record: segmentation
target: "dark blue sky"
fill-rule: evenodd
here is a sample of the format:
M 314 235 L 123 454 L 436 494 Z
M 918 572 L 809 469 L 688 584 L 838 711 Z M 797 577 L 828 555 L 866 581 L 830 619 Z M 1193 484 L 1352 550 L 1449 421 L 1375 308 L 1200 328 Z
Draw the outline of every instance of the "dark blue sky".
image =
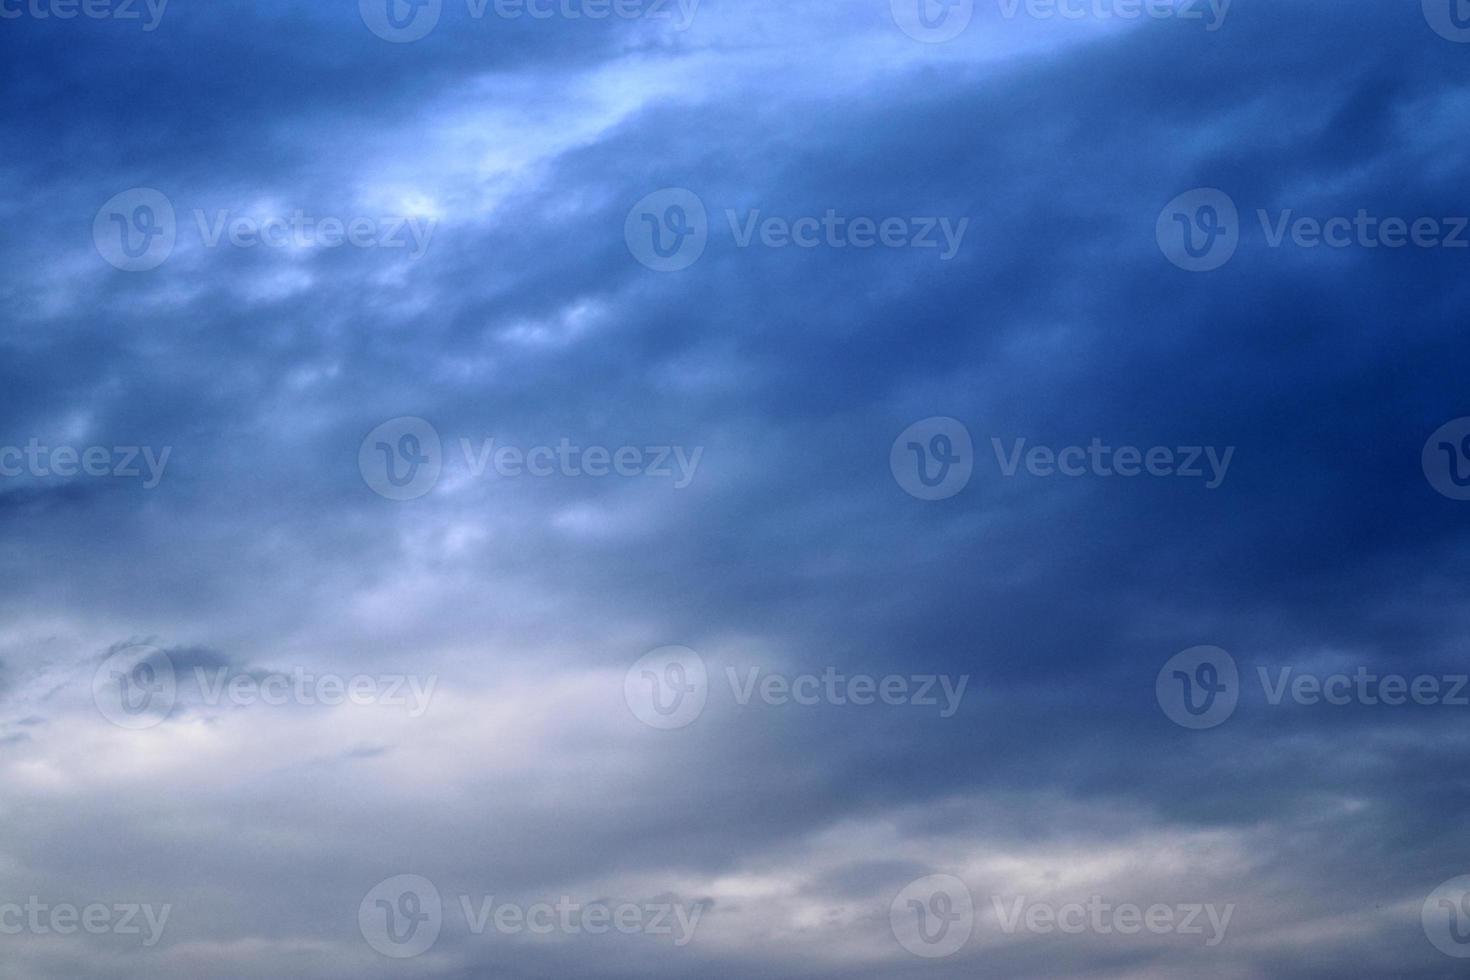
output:
M 602 19 L 591 0 L 498 4 L 259 0 L 92 1 L 98 17 L 59 18 L 67 0 L 0 0 L 0 575 L 0 978 L 749 977 L 1446 978 L 1463 974 L 1457 877 L 1470 874 L 1466 707 L 1447 695 L 1466 662 L 1469 430 L 1467 309 L 1470 4 L 1288 0 L 1140 4 L 939 0 L 629 0 Z M 458 899 L 674 902 L 704 910 L 687 946 L 642 935 L 474 935 Z M 1115 903 L 1233 906 L 1224 938 L 1004 928 L 1015 899 L 1060 906 L 1098 895 Z M 435 679 L 429 706 L 218 703 L 197 682 L 217 670 L 248 681 L 297 674 Z M 776 674 L 968 679 L 957 705 L 738 702 L 750 669 Z M 421 956 L 382 956 L 355 916 L 377 883 L 405 873 L 431 881 L 444 900 L 442 935 Z M 4 934 L 4 903 L 168 903 L 168 928 L 153 947 L 116 935 Z M 901 938 L 905 889 L 935 874 L 956 878 L 974 899 L 973 935 L 957 950 L 916 955 Z M 139 649 L 162 651 L 178 690 L 155 725 L 112 725 L 93 681 Z M 645 655 L 674 644 L 693 652 L 704 711 L 668 731 L 636 703 Z M 1434 677 L 1438 702 L 1395 706 L 1355 690 L 1342 705 L 1270 692 L 1287 675 Z M 1165 664 L 1203 645 L 1237 665 L 1223 721 L 1191 728 L 1209 674 Z M 54 450 L 106 451 L 93 475 Z

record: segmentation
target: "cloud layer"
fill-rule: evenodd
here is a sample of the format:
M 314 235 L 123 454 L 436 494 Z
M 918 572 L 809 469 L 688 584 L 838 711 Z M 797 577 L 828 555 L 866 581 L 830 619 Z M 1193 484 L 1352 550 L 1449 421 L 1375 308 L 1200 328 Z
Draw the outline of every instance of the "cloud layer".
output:
M 545 18 L 445 0 L 432 31 L 406 44 L 373 33 L 377 7 L 270 0 L 165 7 L 157 18 L 38 16 L 53 0 L 0 22 L 0 173 L 3 430 L 0 573 L 0 977 L 1056 977 L 1450 977 L 1470 944 L 1433 941 L 1439 885 L 1465 874 L 1466 706 L 1269 697 L 1279 675 L 1463 675 L 1462 507 L 1420 460 L 1431 432 L 1465 414 L 1464 252 L 1452 247 L 1310 247 L 1270 231 L 1298 218 L 1455 219 L 1465 207 L 1466 46 L 1433 7 L 1235 0 L 1214 20 L 1207 5 L 1063 4 L 978 3 L 948 41 L 940 4 L 742 2 L 551 7 Z M 499 903 L 664 906 L 699 915 L 688 944 L 654 931 L 476 930 L 466 910 Z M 1005 927 L 1017 900 L 1057 909 L 1097 897 L 1114 905 L 1233 908 L 1220 943 L 1183 931 Z M 1240 676 L 1229 720 L 1201 731 L 1173 723 L 1155 682 L 1171 656 L 1202 644 L 1228 651 Z M 361 923 L 379 883 L 406 873 L 431 882 L 443 903 L 437 940 L 421 956 L 384 956 Z M 1213 272 L 1184 271 L 1160 250 L 1173 198 L 1216 188 L 1237 208 L 1235 252 Z M 965 487 L 932 501 L 901 473 L 900 432 L 933 417 L 955 419 L 972 441 Z M 9 926 L 4 904 L 170 906 L 161 939 Z M 904 889 L 937 874 L 958 881 L 973 901 L 972 936 L 952 953 L 903 937 Z M 129 272 L 112 230 L 146 243 L 157 212 L 104 204 L 139 187 L 157 190 L 175 213 L 171 249 L 154 269 Z M 649 229 L 680 243 L 671 187 L 698 202 L 703 251 L 679 271 L 661 272 Z M 1148 475 L 1154 449 L 1234 451 L 1220 481 Z M 675 644 L 697 655 L 703 709 L 683 727 L 658 727 L 692 660 L 639 658 Z M 1106 444 L 1109 472 L 1006 465 L 1018 444 L 1052 452 Z M 422 458 L 435 475 L 409 500 L 383 491 Z M 109 451 L 97 476 L 56 449 Z M 168 694 L 158 717 L 121 707 L 151 694 Z M 947 716 L 941 682 L 963 677 L 964 695 Z

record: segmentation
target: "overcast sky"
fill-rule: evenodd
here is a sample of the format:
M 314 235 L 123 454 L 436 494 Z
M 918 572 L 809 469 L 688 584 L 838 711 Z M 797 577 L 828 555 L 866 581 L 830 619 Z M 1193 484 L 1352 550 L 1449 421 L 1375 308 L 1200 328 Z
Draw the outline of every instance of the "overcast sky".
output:
M 0 575 L 0 978 L 642 978 L 1452 978 L 1470 955 L 1467 605 L 1470 445 L 1467 357 L 1470 11 L 1449 1 L 1136 0 L 525 0 L 0 0 Z

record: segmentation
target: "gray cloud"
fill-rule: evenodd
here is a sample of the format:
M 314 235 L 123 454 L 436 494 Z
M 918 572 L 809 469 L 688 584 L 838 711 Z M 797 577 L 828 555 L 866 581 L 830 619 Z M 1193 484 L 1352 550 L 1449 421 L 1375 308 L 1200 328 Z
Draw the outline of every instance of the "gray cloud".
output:
M 966 35 L 946 45 L 919 45 L 894 27 L 885 5 L 705 3 L 687 32 L 647 23 L 473 20 L 455 3 L 424 42 L 394 46 L 371 36 L 354 11 L 262 2 L 170 11 L 151 35 L 107 23 L 18 21 L 0 68 L 8 146 L 0 211 L 20 233 L 2 240 L 4 445 L 171 447 L 162 481 L 28 475 L 0 480 L 5 627 L 0 643 L 0 901 L 172 903 L 156 949 L 119 936 L 0 935 L 16 977 L 795 976 L 1446 976 L 1453 964 L 1425 939 L 1419 906 L 1463 867 L 1464 737 L 1456 707 L 1273 706 L 1249 697 L 1220 729 L 1186 732 L 1160 712 L 1152 685 L 1170 655 L 1200 643 L 1228 648 L 1244 670 L 1329 663 L 1409 674 L 1462 672 L 1459 504 L 1435 494 L 1418 465 L 1427 434 L 1461 414 L 1463 268 L 1454 250 L 1269 249 L 1254 212 L 1451 216 L 1462 209 L 1460 47 L 1433 35 L 1416 11 L 1238 0 L 1223 29 L 1007 20 L 983 3 Z M 694 942 L 678 949 L 649 936 L 474 936 L 458 908 L 459 895 L 518 901 L 679 901 L 706 909 Z M 1238 912 L 1218 949 L 1182 937 L 1005 934 L 989 900 L 1023 893 L 1037 899 L 1234 903 Z M 1002 477 L 990 440 L 1084 446 L 1094 436 L 1114 444 L 1236 446 L 1228 479 L 1215 491 L 1184 481 Z M 792 672 L 968 674 L 969 694 L 954 718 L 886 706 L 734 704 L 722 671 L 755 665 Z M 739 248 L 725 216 L 940 216 L 971 222 L 960 251 Z M 291 214 L 433 218 L 434 235 L 421 259 L 387 249 L 206 247 L 194 216 Z M 210 706 L 190 684 L 196 670 L 260 680 L 292 672 L 437 677 L 436 698 L 421 719 L 387 705 Z M 474 476 L 459 446 L 700 446 L 695 479 Z M 1224 188 L 1241 207 L 1243 241 L 1230 265 L 1206 276 L 1180 272 L 1160 255 L 1153 225 L 1170 198 L 1200 185 Z M 680 732 L 645 728 L 622 703 L 625 670 L 666 643 L 698 649 L 715 679 L 706 713 Z M 133 185 L 160 188 L 180 214 L 180 245 L 157 271 L 125 274 L 104 263 L 90 239 L 97 208 Z M 433 880 L 448 906 L 441 938 L 423 958 L 392 962 L 365 944 L 354 916 L 369 888 L 404 872 Z M 976 439 L 976 475 L 960 496 L 928 504 L 904 494 L 886 466 L 897 433 L 934 414 L 960 418 Z M 912 880 L 936 872 L 963 879 L 980 911 L 972 942 L 944 961 L 913 958 L 892 937 L 888 904 Z M 110 725 L 93 699 L 98 664 L 138 641 L 166 649 L 185 686 L 167 722 L 137 732 Z M 697 193 L 712 219 L 706 254 L 683 273 L 655 274 L 630 256 L 622 228 L 635 201 L 672 185 Z M 428 495 L 400 503 L 372 493 L 357 466 L 364 435 L 401 415 L 428 419 L 444 443 L 445 471 Z

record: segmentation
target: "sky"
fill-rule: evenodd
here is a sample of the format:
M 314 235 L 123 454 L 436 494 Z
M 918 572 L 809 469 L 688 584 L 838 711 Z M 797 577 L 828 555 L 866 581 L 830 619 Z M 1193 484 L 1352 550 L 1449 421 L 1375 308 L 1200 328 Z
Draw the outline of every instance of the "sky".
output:
M 1470 5 L 1461 0 L 1347 4 L 1308 0 L 0 0 L 0 825 L 0 980 L 234 978 L 1099 978 L 1461 977 L 1470 954 L 1469 686 L 1470 394 L 1459 375 L 1468 357 Z

